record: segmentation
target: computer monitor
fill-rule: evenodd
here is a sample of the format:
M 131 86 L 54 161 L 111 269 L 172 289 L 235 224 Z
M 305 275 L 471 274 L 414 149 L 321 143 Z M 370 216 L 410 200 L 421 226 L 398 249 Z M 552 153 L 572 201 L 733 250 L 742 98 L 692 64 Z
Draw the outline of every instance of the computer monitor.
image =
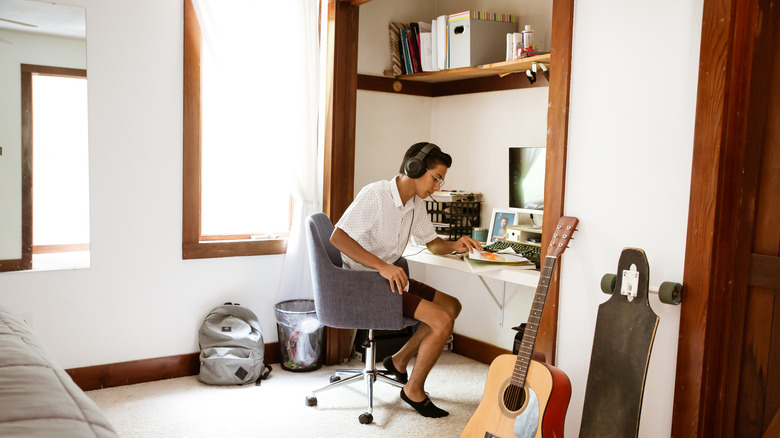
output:
M 541 213 L 543 209 L 544 198 L 545 165 L 546 147 L 509 147 L 509 207 L 525 210 L 530 213 Z

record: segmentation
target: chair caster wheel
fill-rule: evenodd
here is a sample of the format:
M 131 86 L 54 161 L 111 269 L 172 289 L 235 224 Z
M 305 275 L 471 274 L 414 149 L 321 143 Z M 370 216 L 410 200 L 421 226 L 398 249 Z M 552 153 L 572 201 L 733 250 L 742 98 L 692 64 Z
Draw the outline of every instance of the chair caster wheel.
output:
M 340 378 L 342 377 L 335 375 L 331 375 L 329 381 L 331 382 L 329 383 L 334 383 L 342 379 Z
M 317 398 L 314 396 L 307 396 L 306 399 L 306 405 L 310 407 L 313 406 L 317 406 Z
M 372 414 L 368 413 L 364 413 L 359 416 L 359 420 L 361 424 L 369 424 L 373 422 L 373 418 Z

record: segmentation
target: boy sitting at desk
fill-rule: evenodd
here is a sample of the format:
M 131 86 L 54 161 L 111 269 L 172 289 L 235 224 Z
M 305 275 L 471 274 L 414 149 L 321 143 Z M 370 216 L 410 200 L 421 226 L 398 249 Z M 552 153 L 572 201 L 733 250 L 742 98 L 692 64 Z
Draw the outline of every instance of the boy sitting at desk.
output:
M 438 237 L 427 213 L 424 199 L 443 186 L 447 171 L 453 159 L 433 143 L 421 142 L 411 146 L 404 156 L 399 175 L 388 181 L 375 182 L 363 188 L 335 226 L 330 242 L 341 251 L 344 267 L 351 269 L 376 270 L 389 281 L 391 290 L 403 295 L 403 315 L 423 322 L 417 331 L 397 353 L 384 359 L 382 364 L 401 382 L 405 384 L 400 393 L 402 399 L 425 417 L 445 417 L 448 412 L 435 406 L 425 393 L 425 380 L 452 332 L 455 319 L 461 311 L 461 304 L 456 298 L 407 277 L 403 269 L 393 264 L 401 257 L 411 235 L 419 243 L 424 243 L 433 254 L 444 254 L 482 249 L 479 243 L 466 235 L 455 241 L 446 241 Z M 407 366 L 416 352 L 417 358 L 410 377 L 406 373 Z

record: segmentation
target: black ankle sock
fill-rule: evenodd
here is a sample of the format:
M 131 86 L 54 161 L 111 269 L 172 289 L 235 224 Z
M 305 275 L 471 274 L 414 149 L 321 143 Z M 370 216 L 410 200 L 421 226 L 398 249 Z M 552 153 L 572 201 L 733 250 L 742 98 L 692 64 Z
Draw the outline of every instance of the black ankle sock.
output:
M 423 401 L 419 402 L 415 402 L 409 399 L 402 387 L 400 394 L 402 399 L 416 410 L 422 415 L 426 417 L 434 418 L 438 418 L 447 416 L 448 412 L 437 407 L 433 403 L 427 396 Z
M 401 383 L 406 384 L 408 380 L 408 374 L 404 372 L 404 373 L 399 372 L 395 367 L 392 361 L 392 356 L 388 356 L 382 362 L 385 369 L 394 375 L 397 381 Z

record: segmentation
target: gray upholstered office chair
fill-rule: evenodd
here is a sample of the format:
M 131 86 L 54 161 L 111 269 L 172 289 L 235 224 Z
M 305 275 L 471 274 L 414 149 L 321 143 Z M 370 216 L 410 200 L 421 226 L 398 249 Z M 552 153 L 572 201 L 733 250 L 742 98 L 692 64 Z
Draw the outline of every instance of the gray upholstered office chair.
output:
M 349 270 L 342 267 L 341 252 L 328 242 L 334 228 L 329 218 L 323 213 L 314 213 L 306 219 L 306 227 L 313 284 L 316 313 L 322 324 L 331 327 L 349 329 L 367 329 L 368 333 L 365 358 L 365 367 L 361 369 L 338 370 L 330 379 L 331 384 L 315 390 L 306 398 L 307 406 L 317 406 L 317 393 L 364 379 L 367 387 L 368 410 L 359 416 L 360 423 L 367 424 L 373 422 L 373 383 L 377 380 L 402 388 L 403 384 L 392 378 L 390 373 L 376 368 L 374 330 L 399 330 L 416 323 L 416 320 L 402 317 L 402 296 L 391 292 L 389 282 L 374 271 Z M 396 263 L 408 272 L 406 260 L 402 258 Z M 350 377 L 341 378 L 345 374 Z

